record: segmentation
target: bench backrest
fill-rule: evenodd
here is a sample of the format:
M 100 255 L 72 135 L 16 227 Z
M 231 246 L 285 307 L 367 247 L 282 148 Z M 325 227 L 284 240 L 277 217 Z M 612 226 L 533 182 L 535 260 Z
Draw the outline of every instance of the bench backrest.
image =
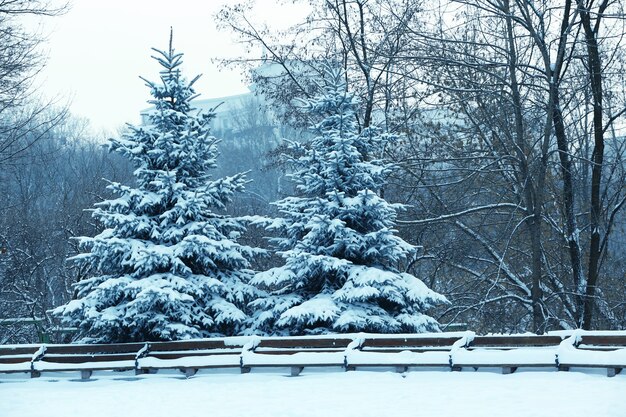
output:
M 119 354 L 136 353 L 144 347 L 146 343 L 122 343 L 120 344 L 88 344 L 80 345 L 76 344 L 64 345 L 46 345 L 45 356 L 54 355 L 108 355 Z
M 31 361 L 33 356 L 41 347 L 33 344 L 32 346 L 0 346 L 0 363 L 7 364 L 29 362 Z
M 306 352 L 325 351 L 341 351 L 346 349 L 353 339 L 349 338 L 296 338 L 292 339 L 274 338 L 267 338 L 260 340 L 254 349 L 255 352 L 270 353 L 294 353 L 300 351 Z
M 130 361 L 135 359 L 137 354 L 145 345 L 144 343 L 124 343 L 120 344 L 98 344 L 76 345 L 47 345 L 41 360 L 48 362 L 63 363 L 105 362 L 110 361 Z
M 525 348 L 558 346 L 562 340 L 560 336 L 530 335 L 502 335 L 500 336 L 475 336 L 468 348 L 497 348 L 501 349 L 512 348 Z
M 395 351 L 406 350 L 413 351 L 436 350 L 450 350 L 454 344 L 461 338 L 457 336 L 442 336 L 440 337 L 396 337 L 374 338 L 366 338 L 360 346 L 361 350 L 366 351 L 370 350 L 377 351 Z
M 161 342 L 150 342 L 148 345 L 150 351 L 186 351 L 203 350 L 236 348 L 236 346 L 228 345 L 225 344 L 224 340 L 219 339 L 215 340 L 199 340 L 183 341 Z
M 148 344 L 148 349 L 147 356 L 154 357 L 161 359 L 176 359 L 188 356 L 203 356 L 212 355 L 235 354 L 240 354 L 243 348 L 243 344 L 226 344 L 224 340 L 219 339 L 215 340 L 201 340 L 185 341 L 163 342 L 153 342 Z
M 617 349 L 626 348 L 626 335 L 582 335 L 580 342 L 576 345 L 580 349 L 585 349 L 592 350 L 596 349 L 600 350 L 613 349 Z

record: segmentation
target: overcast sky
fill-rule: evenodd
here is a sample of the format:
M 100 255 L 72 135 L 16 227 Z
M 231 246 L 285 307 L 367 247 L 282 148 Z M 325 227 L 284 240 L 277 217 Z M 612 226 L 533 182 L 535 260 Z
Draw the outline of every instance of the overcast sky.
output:
M 223 4 L 236 3 L 232 0 L 108 0 L 104 1 L 84 0 L 73 0 L 72 9 L 65 15 L 44 20 L 41 27 L 48 39 L 44 47 L 49 59 L 39 79 L 40 92 L 49 97 L 59 97 L 61 101 L 70 102 L 72 113 L 89 119 L 96 130 L 112 131 L 127 122 L 137 123 L 139 111 L 147 107 L 148 90 L 137 76 L 141 75 L 152 80 L 158 79 L 158 67 L 150 57 L 152 46 L 164 50 L 167 46 L 170 25 L 174 28 L 174 48 L 185 53 L 183 72 L 189 77 L 202 73 L 203 77 L 196 85 L 197 91 L 205 98 L 219 97 L 248 91 L 238 71 L 220 70 L 210 59 L 236 55 L 242 53 L 231 33 L 221 32 L 216 29 L 213 17 Z M 278 6 L 276 0 L 257 0 L 256 20 L 282 25 L 297 18 L 298 10 L 291 6 Z

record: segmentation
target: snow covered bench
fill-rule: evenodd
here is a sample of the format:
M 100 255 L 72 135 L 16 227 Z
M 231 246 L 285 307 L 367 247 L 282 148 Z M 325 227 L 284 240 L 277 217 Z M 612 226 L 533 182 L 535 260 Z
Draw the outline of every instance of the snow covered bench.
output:
M 40 349 L 40 345 L 15 345 L 11 346 L 0 346 L 0 373 L 13 373 L 32 372 L 32 361 Z
M 612 377 L 620 373 L 626 366 L 626 332 L 620 332 L 620 334 L 603 334 L 600 332 L 592 332 L 588 333 L 578 330 L 567 339 L 562 342 L 559 348 L 558 355 L 559 370 L 568 371 L 571 367 L 594 368 L 607 368 L 607 376 Z
M 136 361 L 138 353 L 144 348 L 145 343 L 125 343 L 121 344 L 106 344 L 42 345 L 38 356 L 33 358 L 31 376 L 38 377 L 44 372 L 81 371 L 81 379 L 89 379 L 93 371 L 102 370 L 109 370 L 124 371 L 136 369 Z
M 551 335 L 546 336 L 528 335 L 494 335 L 492 336 L 475 336 L 467 346 L 452 353 L 451 357 L 453 370 L 459 371 L 464 367 L 471 367 L 477 369 L 481 367 L 492 367 L 501 368 L 503 374 L 509 374 L 514 372 L 520 367 L 536 368 L 540 367 L 557 368 L 557 351 L 562 340 L 561 336 Z
M 347 370 L 354 370 L 359 367 L 393 367 L 398 372 L 405 372 L 410 367 L 450 367 L 450 352 L 461 344 L 465 344 L 466 333 L 452 333 L 452 334 L 391 336 L 379 337 L 372 336 L 363 338 L 357 350 L 351 350 L 346 353 L 346 364 Z
M 137 372 L 155 372 L 160 369 L 179 369 L 189 377 L 195 374 L 199 369 L 214 368 L 241 368 L 241 356 L 246 340 L 242 338 L 227 338 L 225 339 L 197 340 L 169 342 L 152 342 L 147 344 L 145 352 L 137 361 Z
M 279 337 L 258 339 L 253 344 L 250 350 L 244 350 L 241 359 L 242 372 L 248 372 L 255 367 L 291 367 L 291 376 L 297 376 L 306 367 L 344 367 L 346 351 L 354 346 L 354 338 L 344 337 L 310 337 L 304 336 L 300 337 L 283 338 Z

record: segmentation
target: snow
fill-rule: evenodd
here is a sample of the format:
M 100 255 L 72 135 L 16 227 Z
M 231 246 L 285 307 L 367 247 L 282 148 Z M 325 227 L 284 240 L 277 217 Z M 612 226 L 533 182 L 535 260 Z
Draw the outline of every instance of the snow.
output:
M 621 349 L 609 351 L 586 350 L 578 349 L 573 347 L 567 348 L 562 347 L 559 351 L 559 359 L 560 363 L 570 366 L 610 366 L 623 367 L 626 363 L 626 349 Z
M 0 375 L 0 415 L 26 417 L 65 417 L 87 415 L 91 417 L 107 417 L 125 415 L 136 417 L 194 416 L 298 417 L 321 416 L 365 417 L 398 416 L 476 417 L 505 415 L 509 417 L 553 417 L 557 416 L 580 417 L 623 417 L 626 409 L 626 374 L 608 378 L 602 373 L 536 372 L 519 372 L 509 375 L 502 375 L 492 372 L 442 372 L 420 371 L 401 374 L 389 372 L 325 372 L 304 370 L 301 376 L 292 378 L 255 369 L 250 374 L 240 375 L 229 371 L 213 372 L 202 371 L 187 380 L 177 371 L 135 377 L 132 373 L 95 372 L 93 381 L 82 382 L 62 374 L 45 376 L 33 380 L 13 375 Z
M 38 361 L 33 363 L 34 370 L 38 371 L 57 370 L 55 371 L 66 370 L 78 370 L 91 369 L 95 370 L 100 369 L 109 369 L 116 368 L 135 369 L 135 360 L 127 360 L 125 361 L 106 361 L 74 363 L 59 363 L 51 361 Z
M 422 366 L 440 366 L 449 367 L 450 363 L 450 355 L 449 351 L 432 351 L 416 353 L 417 352 L 404 351 L 391 353 L 377 352 L 367 352 L 355 350 L 347 353 L 347 362 L 352 366 L 365 366 L 373 364 L 388 365 L 404 365 L 409 366 L 413 365 Z
M 0 325 L 7 325 L 24 323 L 26 324 L 42 322 L 44 321 L 44 319 L 37 317 L 31 318 L 33 317 L 19 317 L 15 318 L 0 318 Z
M 242 362 L 243 366 L 300 366 L 303 364 L 313 364 L 312 366 L 332 365 L 337 366 L 343 366 L 345 356 L 345 352 L 300 352 L 293 354 L 286 355 L 270 354 L 259 354 L 247 351 L 242 354 Z
M 29 362 L 22 362 L 20 363 L 6 363 L 0 364 L 0 371 L 5 372 L 30 372 L 31 368 L 31 363 Z
M 301 322 L 305 322 L 312 325 L 321 320 L 325 321 L 334 319 L 338 314 L 340 310 L 336 305 L 329 294 L 319 294 L 313 298 L 291 308 L 283 313 L 277 323 L 279 325 L 288 324 L 293 321 Z
M 141 358 L 137 360 L 139 369 L 146 368 L 189 368 L 209 366 L 214 367 L 240 367 L 240 354 L 220 354 L 218 355 L 188 356 L 182 358 L 172 359 L 162 359 L 150 357 Z
M 561 338 L 568 337 L 574 335 L 581 337 L 586 335 L 593 336 L 626 336 L 626 330 L 598 330 L 586 331 L 577 329 L 575 330 L 560 330 L 552 331 L 548 332 L 548 335 L 555 335 L 563 337 Z
M 521 365 L 551 366 L 556 367 L 556 355 L 558 347 L 540 347 L 536 348 L 519 348 L 508 350 L 486 348 L 474 349 L 470 350 L 464 349 L 458 349 L 453 355 L 453 360 L 454 364 L 460 366 L 467 365 L 471 366 L 486 365 L 496 366 L 497 365 Z

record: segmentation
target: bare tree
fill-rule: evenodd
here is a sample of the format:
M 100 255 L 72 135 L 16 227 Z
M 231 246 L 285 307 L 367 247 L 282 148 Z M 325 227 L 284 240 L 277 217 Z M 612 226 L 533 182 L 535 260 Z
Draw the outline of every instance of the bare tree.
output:
M 221 26 L 235 33 L 250 49 L 258 51 L 260 57 L 246 57 L 230 60 L 227 64 L 247 64 L 253 81 L 258 91 L 283 108 L 286 116 L 281 120 L 292 125 L 306 126 L 306 121 L 298 120 L 298 113 L 291 104 L 295 97 L 306 97 L 315 89 L 315 81 L 324 77 L 321 68 L 323 62 L 333 62 L 344 69 L 348 86 L 361 99 L 363 110 L 357 115 L 360 129 L 372 124 L 385 122 L 390 115 L 401 78 L 394 71 L 397 61 L 397 55 L 406 41 L 406 25 L 418 18 L 420 2 L 412 1 L 364 0 L 334 0 L 310 1 L 300 0 L 301 5 L 309 4 L 310 13 L 306 20 L 285 31 L 278 33 L 252 20 L 250 4 L 225 7 L 218 16 Z
M 593 54 L 581 52 L 591 43 L 584 30 L 581 2 L 531 2 L 523 0 L 468 1 L 441 2 L 442 9 L 454 7 L 454 13 L 442 11 L 431 27 L 411 27 L 414 37 L 402 62 L 413 70 L 404 74 L 422 82 L 431 94 L 430 109 L 443 109 L 445 130 L 439 123 L 418 124 L 412 139 L 418 142 L 430 131 L 432 150 L 413 145 L 399 153 L 405 170 L 427 202 L 422 208 L 431 212 L 414 212 L 421 219 L 406 222 L 414 226 L 452 224 L 478 243 L 463 262 L 456 263 L 457 273 L 469 278 L 466 293 L 458 292 L 460 301 L 449 312 L 497 310 L 508 300 L 532 310 L 533 331 L 554 327 L 591 326 L 584 318 L 591 309 L 582 303 L 600 302 L 602 319 L 610 326 L 618 326 L 606 302 L 592 287 L 614 223 L 624 203 L 621 192 L 613 185 L 623 180 L 622 150 L 615 146 L 609 165 L 599 157 L 598 131 L 611 132 L 609 125 L 597 128 L 584 122 L 586 103 L 593 109 L 596 121 L 598 91 L 593 93 L 592 64 L 584 62 Z M 597 68 L 599 84 L 614 84 L 619 80 L 614 70 L 622 45 L 619 30 L 614 29 L 601 37 L 606 65 Z M 590 14 L 598 19 L 623 16 L 616 2 L 608 13 L 609 2 L 603 2 Z M 496 269 L 495 279 L 476 266 L 490 258 Z M 594 132 L 593 158 L 586 159 L 584 152 L 589 132 Z M 613 124 L 622 114 L 622 108 L 602 109 Z M 585 172 L 592 170 L 590 190 L 586 191 Z M 590 251 L 585 253 L 580 241 L 588 236 Z M 458 193 L 470 193 L 471 201 L 460 199 Z M 507 216 L 507 222 L 493 222 L 495 216 Z M 583 265 L 585 257 L 590 261 L 586 277 Z M 471 281 L 484 283 L 482 287 L 472 286 Z M 606 26 L 596 23 L 596 32 Z M 599 214 L 594 224 L 594 206 Z M 451 284 L 451 291 L 459 291 L 459 287 Z
M 626 198 L 621 183 L 626 180 L 619 125 L 626 111 L 623 74 L 624 15 L 620 1 L 568 0 L 465 0 L 430 2 L 403 0 L 308 1 L 311 11 L 307 21 L 282 34 L 254 23 L 245 7 L 226 8 L 220 16 L 224 26 L 238 34 L 243 42 L 260 48 L 273 69 L 252 71 L 263 92 L 286 109 L 283 122 L 294 123 L 292 97 L 306 94 L 319 75 L 317 68 L 322 60 L 332 60 L 345 68 L 349 86 L 365 103 L 359 124 L 384 123 L 388 129 L 405 134 L 405 140 L 386 152 L 400 164 L 394 187 L 384 191 L 410 205 L 402 232 L 414 243 L 428 242 L 423 253 L 410 266 L 431 277 L 430 286 L 447 294 L 454 304 L 441 314 L 451 321 L 465 320 L 482 330 L 543 331 L 551 328 L 623 327 L 624 297 L 609 289 L 624 268 L 609 256 L 609 242 L 621 245 L 624 239 L 615 233 Z
M 5 165 L 0 172 L 0 185 L 4 203 L 0 215 L 0 319 L 29 318 L 38 321 L 38 331 L 47 331 L 54 326 L 46 311 L 70 300 L 74 291 L 72 285 L 83 277 L 88 271 L 81 270 L 79 266 L 66 262 L 66 258 L 79 253 L 76 243 L 70 238 L 96 232 L 99 227 L 85 210 L 101 199 L 102 178 L 120 179 L 129 177 L 131 170 L 124 161 L 108 153 L 105 147 L 97 141 L 88 139 L 84 123 L 70 120 L 44 133 L 30 132 L 43 138 L 24 151 L 20 158 L 21 163 Z M 0 342 L 35 342 L 34 325 L 24 326 L 18 322 L 13 326 L 0 326 Z
M 39 99 L 32 96 L 30 89 L 37 73 L 45 62 L 38 48 L 43 40 L 42 35 L 27 30 L 22 23 L 23 16 L 56 16 L 67 11 L 67 4 L 44 0 L 0 0 L 0 165 L 14 160 L 41 137 L 26 132 L 43 132 L 42 126 L 51 126 L 59 122 L 65 115 L 65 109 L 52 112 L 49 105 L 38 103 Z

